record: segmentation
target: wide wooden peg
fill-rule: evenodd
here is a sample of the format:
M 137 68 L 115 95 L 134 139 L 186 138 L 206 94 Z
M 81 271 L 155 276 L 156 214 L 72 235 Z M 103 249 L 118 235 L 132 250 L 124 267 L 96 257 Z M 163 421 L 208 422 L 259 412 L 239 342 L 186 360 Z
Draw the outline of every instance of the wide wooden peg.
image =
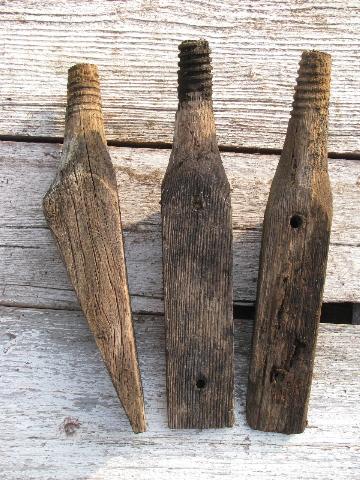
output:
M 46 218 L 60 249 L 72 283 L 118 395 L 127 414 L 134 432 L 143 432 L 146 428 L 143 395 L 134 335 L 126 269 L 118 193 L 115 174 L 107 148 L 101 108 L 100 90 L 97 66 L 81 64 L 69 69 L 67 108 L 64 143 L 60 167 L 57 177 L 44 198 L 43 206 Z
M 168 423 L 171 428 L 204 428 L 225 427 L 233 425 L 233 321 L 232 298 L 232 230 L 230 188 L 221 160 L 217 144 L 212 104 L 212 79 L 208 43 L 204 41 L 187 41 L 180 44 L 178 82 L 179 107 L 176 116 L 173 147 L 168 166 L 162 185 L 161 203 L 163 242 L 163 261 L 166 337 L 168 412 Z
M 327 140 L 331 58 L 328 54 L 315 51 L 307 51 L 302 54 L 294 99 L 293 108 L 281 157 L 272 183 L 264 219 L 257 297 L 257 302 L 247 399 L 247 419 L 250 426 L 256 429 L 290 434 L 302 432 L 306 426 L 308 405 L 327 260 L 332 214 L 332 198 L 327 166 Z

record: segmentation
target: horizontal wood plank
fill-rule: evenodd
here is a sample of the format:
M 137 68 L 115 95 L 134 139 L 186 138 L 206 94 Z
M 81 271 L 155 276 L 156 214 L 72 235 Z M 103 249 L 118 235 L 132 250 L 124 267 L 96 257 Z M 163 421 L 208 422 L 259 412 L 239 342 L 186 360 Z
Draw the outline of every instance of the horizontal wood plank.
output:
M 2 383 L 0 402 L 2 417 L 2 439 L 0 443 L 1 477 L 10 480 L 47 480 L 53 477 L 68 480 L 123 478 L 130 479 L 215 479 L 220 478 L 277 479 L 300 478 L 304 479 L 355 478 L 358 464 L 360 419 L 358 405 L 360 379 L 358 366 L 360 329 L 355 326 L 321 324 L 315 366 L 315 371 L 308 416 L 308 426 L 302 435 L 287 436 L 250 430 L 245 421 L 245 401 L 251 327 L 251 321 L 235 321 L 236 395 L 234 428 L 214 430 L 171 430 L 167 429 L 166 408 L 164 334 L 163 317 L 135 316 L 135 326 L 144 390 L 148 428 L 146 434 L 134 435 L 119 402 L 87 324 L 81 312 L 23 309 L 1 307 L 0 372 Z
M 55 243 L 46 225 L 42 210 L 42 198 L 53 179 L 59 162 L 61 145 L 52 144 L 0 142 L 0 261 L 3 266 L 0 272 L 0 302 L 5 304 L 77 309 L 78 305 Z M 162 312 L 162 261 L 160 219 L 160 185 L 170 154 L 170 150 L 135 149 L 110 147 L 110 152 L 116 171 L 121 204 L 130 289 L 133 303 L 133 310 L 139 312 Z M 232 188 L 234 251 L 234 298 L 236 303 L 253 302 L 255 298 L 263 213 L 272 179 L 278 160 L 276 155 L 259 155 L 224 153 L 222 157 Z M 324 301 L 360 301 L 360 218 L 358 214 L 360 202 L 360 162 L 348 160 L 330 160 L 329 166 L 334 198 L 334 215 Z
M 0 89 L 0 135 L 63 136 L 66 90 L 67 70 L 72 64 L 80 62 L 97 63 L 100 69 L 106 128 L 109 139 L 128 142 L 171 142 L 177 101 L 177 46 L 181 40 L 204 37 L 209 40 L 212 49 L 214 81 L 214 105 L 219 141 L 221 145 L 282 148 L 291 105 L 300 54 L 305 49 L 323 50 L 333 55 L 333 64 L 329 138 L 329 150 L 337 152 L 360 152 L 360 98 L 358 94 L 360 88 L 360 20 L 357 3 L 350 0 L 338 0 L 330 2 L 269 0 L 265 2 L 201 0 L 160 2 L 156 0 L 130 0 L 126 2 L 82 1 L 13 1 L 0 4 L 0 36 L 2 48 L 0 63 L 2 78 Z

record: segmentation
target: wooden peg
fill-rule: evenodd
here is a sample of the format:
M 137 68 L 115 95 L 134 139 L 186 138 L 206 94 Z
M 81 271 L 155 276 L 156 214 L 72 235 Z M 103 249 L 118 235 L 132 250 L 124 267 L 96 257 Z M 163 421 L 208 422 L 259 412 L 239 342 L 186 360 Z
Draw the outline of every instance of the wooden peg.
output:
M 60 168 L 56 178 L 46 195 L 43 203 L 45 216 L 58 244 L 83 311 L 87 319 L 120 400 L 128 416 L 134 432 L 142 432 L 146 430 L 143 395 L 133 328 L 123 243 L 119 201 L 115 174 L 107 148 L 101 108 L 100 89 L 97 67 L 93 65 L 81 64 L 70 67 L 68 79 L 68 95 L 64 143 Z
M 170 428 L 213 428 L 233 425 L 233 321 L 232 298 L 232 230 L 230 190 L 217 145 L 212 103 L 212 82 L 209 46 L 206 41 L 187 41 L 180 44 L 178 82 L 179 107 L 176 116 L 173 147 L 168 166 L 162 185 L 161 207 L 162 213 L 163 253 L 167 367 L 168 421 Z
M 325 276 L 332 216 L 332 198 L 327 166 L 327 139 L 331 57 L 327 54 L 315 51 L 306 51 L 302 55 L 294 98 L 293 108 L 281 157 L 273 180 L 265 213 L 258 283 L 257 304 L 247 398 L 247 417 L 250 427 L 260 430 L 287 433 L 301 433 L 306 425 L 308 405 Z

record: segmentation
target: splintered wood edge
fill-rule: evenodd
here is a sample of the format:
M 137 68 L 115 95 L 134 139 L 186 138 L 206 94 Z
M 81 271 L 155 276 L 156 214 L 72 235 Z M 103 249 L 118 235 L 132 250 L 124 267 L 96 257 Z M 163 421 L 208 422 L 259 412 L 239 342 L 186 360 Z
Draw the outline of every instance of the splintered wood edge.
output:
M 100 85 L 96 65 L 78 64 L 70 68 L 68 74 L 68 98 L 65 128 L 65 136 L 58 173 L 55 181 L 44 196 L 43 205 L 44 215 L 55 238 L 73 285 L 120 400 L 135 433 L 145 432 L 146 428 L 143 394 L 137 356 L 135 335 L 133 329 L 131 308 L 124 251 L 120 210 L 115 173 L 107 148 L 101 110 Z

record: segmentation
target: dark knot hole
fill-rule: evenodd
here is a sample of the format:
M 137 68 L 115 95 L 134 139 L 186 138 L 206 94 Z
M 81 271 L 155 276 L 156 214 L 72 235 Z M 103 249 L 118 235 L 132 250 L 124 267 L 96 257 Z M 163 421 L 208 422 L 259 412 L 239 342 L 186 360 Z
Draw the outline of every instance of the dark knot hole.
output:
M 270 375 L 270 382 L 273 384 L 275 384 L 283 382 L 286 376 L 287 372 L 285 369 L 279 368 L 278 368 L 274 366 L 271 370 Z

